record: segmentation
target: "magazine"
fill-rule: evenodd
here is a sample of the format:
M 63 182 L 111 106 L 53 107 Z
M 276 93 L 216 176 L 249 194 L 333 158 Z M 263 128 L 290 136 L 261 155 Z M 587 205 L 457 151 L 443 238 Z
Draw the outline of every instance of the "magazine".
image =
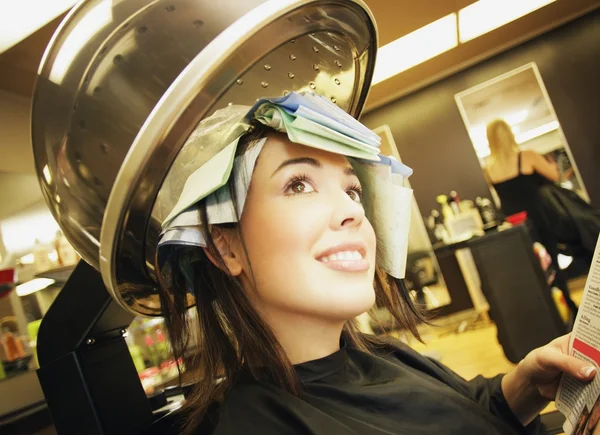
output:
M 595 250 L 578 313 L 574 325 L 569 344 L 569 353 L 577 358 L 587 361 L 598 368 L 600 364 L 600 237 Z M 563 429 L 567 435 L 572 435 L 592 434 L 596 426 L 600 426 L 600 375 L 597 374 L 591 382 L 584 382 L 565 374 L 560 381 L 555 403 L 556 407 L 566 418 Z

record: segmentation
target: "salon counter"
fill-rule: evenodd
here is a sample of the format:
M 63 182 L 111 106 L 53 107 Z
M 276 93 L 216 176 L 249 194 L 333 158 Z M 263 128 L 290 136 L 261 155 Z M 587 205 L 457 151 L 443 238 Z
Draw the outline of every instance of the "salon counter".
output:
M 46 407 L 44 397 L 37 376 L 36 370 L 30 368 L 29 370 L 16 373 L 8 376 L 0 381 L 0 433 L 2 433 L 2 426 L 13 422 L 39 410 Z
M 479 290 L 472 288 L 481 286 L 478 275 L 469 251 L 472 244 L 487 240 L 494 234 L 501 233 L 500 237 L 506 236 L 510 233 L 493 229 L 480 236 L 474 236 L 468 239 L 450 243 L 445 243 L 441 242 L 435 243 L 432 247 L 451 298 L 451 303 L 443 307 L 440 311 L 440 315 L 449 315 L 468 310 L 477 309 L 473 294 Z M 471 263 L 466 268 L 466 263 Z
M 437 257 L 454 305 L 461 303 L 465 306 L 470 299 L 469 308 L 479 308 L 485 305 L 498 328 L 498 339 L 504 350 L 506 357 L 513 363 L 520 361 L 528 352 L 549 342 L 567 331 L 560 317 L 545 275 L 533 250 L 533 244 L 526 226 L 520 225 L 499 231 L 491 231 L 482 236 L 452 244 L 435 246 L 434 251 Z M 457 278 L 455 269 L 453 275 L 447 270 L 451 257 L 455 257 L 454 263 L 461 276 Z M 470 260 L 471 267 L 465 272 L 465 266 L 470 263 L 464 259 Z M 478 294 L 484 297 L 484 301 L 476 299 Z M 456 281 L 463 286 L 452 286 Z

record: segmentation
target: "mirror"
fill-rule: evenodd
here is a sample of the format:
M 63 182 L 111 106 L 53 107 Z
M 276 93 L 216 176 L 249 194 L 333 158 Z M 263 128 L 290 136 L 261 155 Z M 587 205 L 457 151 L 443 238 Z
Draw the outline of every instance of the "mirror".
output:
M 416 201 L 413 195 L 411 210 L 411 219 L 409 235 L 406 281 L 412 295 L 420 304 L 425 305 L 428 310 L 438 308 L 451 304 L 451 298 L 434 254 L 431 242 Z M 390 129 L 388 125 L 384 125 L 372 130 L 381 137 L 380 154 L 394 156 L 397 160 L 402 161 Z M 410 187 L 410 179 L 405 182 L 406 187 Z
M 494 120 L 500 119 L 506 121 L 511 128 L 520 151 L 534 150 L 556 164 L 559 172 L 559 185 L 574 191 L 589 202 L 589 198 L 547 92 L 536 64 L 530 63 L 455 95 L 456 102 L 482 167 L 486 166 L 490 153 L 486 132 L 487 124 Z

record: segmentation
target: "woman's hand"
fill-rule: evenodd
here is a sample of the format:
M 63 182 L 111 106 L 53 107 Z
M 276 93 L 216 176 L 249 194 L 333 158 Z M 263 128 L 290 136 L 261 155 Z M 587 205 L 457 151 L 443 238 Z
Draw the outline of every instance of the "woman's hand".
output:
M 548 401 L 555 399 L 560 378 L 563 372 L 583 381 L 591 381 L 596 373 L 596 366 L 568 355 L 569 334 L 558 338 L 548 344 L 529 353 L 512 372 L 508 373 L 502 380 L 502 390 L 509 405 L 515 414 L 523 424 L 527 424 L 547 405 Z
M 564 372 L 574 377 L 583 381 L 588 381 L 594 378 L 596 370 L 595 366 L 589 363 L 568 355 L 568 345 L 571 334 L 567 334 L 554 340 L 546 346 L 536 349 L 527 355 L 519 364 L 517 368 L 520 372 L 520 375 L 525 377 L 538 391 L 541 396 L 548 400 L 554 400 L 556 396 L 560 375 Z

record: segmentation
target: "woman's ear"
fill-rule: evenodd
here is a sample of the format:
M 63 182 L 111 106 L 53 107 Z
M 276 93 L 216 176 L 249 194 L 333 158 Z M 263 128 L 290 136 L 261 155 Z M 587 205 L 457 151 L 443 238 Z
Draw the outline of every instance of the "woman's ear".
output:
M 206 255 L 215 266 L 223 270 L 223 265 L 228 269 L 223 271 L 233 276 L 238 276 L 243 272 L 242 250 L 236 249 L 240 245 L 238 236 L 236 231 L 232 229 L 227 229 L 215 227 L 210 228 L 210 234 L 214 244 L 223 262 L 218 261 L 208 249 L 204 248 Z

